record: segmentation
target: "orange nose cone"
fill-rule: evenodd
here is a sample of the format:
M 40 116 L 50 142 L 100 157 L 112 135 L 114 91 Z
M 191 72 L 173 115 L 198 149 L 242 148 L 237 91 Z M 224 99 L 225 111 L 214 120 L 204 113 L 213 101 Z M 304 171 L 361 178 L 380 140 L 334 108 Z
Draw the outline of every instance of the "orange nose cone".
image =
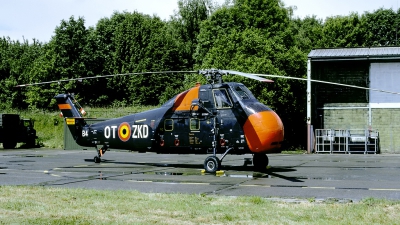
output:
M 244 131 L 246 139 L 248 145 L 250 150 L 255 153 L 259 153 L 279 149 L 283 140 L 284 136 L 284 130 L 282 122 L 278 115 L 273 111 L 264 111 L 250 115 L 248 119 L 244 125 Z

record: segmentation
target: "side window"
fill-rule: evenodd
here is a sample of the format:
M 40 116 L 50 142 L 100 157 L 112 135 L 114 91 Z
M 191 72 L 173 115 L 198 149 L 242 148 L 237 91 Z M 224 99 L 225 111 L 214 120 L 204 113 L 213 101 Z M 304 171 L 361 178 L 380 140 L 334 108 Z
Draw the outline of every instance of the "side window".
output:
M 168 119 L 164 120 L 164 130 L 167 131 L 173 131 L 174 127 L 174 123 L 172 119 Z
M 200 130 L 200 120 L 198 119 L 192 118 L 194 119 L 190 119 L 190 130 Z
M 215 104 L 215 107 L 218 109 L 226 108 L 230 108 L 232 107 L 232 103 L 227 93 L 226 89 L 214 89 L 213 92 Z

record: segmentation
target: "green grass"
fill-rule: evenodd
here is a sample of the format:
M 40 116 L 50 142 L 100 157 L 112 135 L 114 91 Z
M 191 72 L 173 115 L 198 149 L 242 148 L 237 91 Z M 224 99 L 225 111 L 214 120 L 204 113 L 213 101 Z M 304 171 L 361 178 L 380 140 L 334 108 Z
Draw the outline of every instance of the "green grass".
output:
M 274 201 L 259 197 L 229 197 L 219 196 L 175 194 L 147 194 L 134 191 L 119 191 L 34 187 L 0 186 L 0 224 L 398 224 L 400 220 L 400 202 L 370 199 L 355 203 L 317 203 L 306 201 L 299 203 L 289 203 L 282 201 Z

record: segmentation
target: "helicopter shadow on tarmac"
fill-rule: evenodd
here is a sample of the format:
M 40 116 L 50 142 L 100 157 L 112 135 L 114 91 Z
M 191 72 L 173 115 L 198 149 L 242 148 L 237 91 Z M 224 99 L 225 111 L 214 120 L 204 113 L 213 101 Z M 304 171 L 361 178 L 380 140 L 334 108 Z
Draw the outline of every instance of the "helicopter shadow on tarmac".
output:
M 292 167 L 269 167 L 265 170 L 261 171 L 254 170 L 254 167 L 245 165 L 238 166 L 226 165 L 222 165 L 221 170 L 226 171 L 230 171 L 251 172 L 258 173 L 257 178 L 271 178 L 271 177 L 283 179 L 292 182 L 305 182 L 295 177 L 285 176 L 280 174 L 283 173 L 293 172 L 298 171 Z M 180 169 L 196 169 L 200 170 L 204 168 L 202 164 L 177 163 L 156 163 L 134 162 L 117 162 L 114 160 L 106 160 L 102 159 L 101 163 L 104 164 L 130 165 L 139 165 L 162 168 L 163 167 L 170 167 Z M 94 159 L 84 159 L 85 162 L 94 162 Z

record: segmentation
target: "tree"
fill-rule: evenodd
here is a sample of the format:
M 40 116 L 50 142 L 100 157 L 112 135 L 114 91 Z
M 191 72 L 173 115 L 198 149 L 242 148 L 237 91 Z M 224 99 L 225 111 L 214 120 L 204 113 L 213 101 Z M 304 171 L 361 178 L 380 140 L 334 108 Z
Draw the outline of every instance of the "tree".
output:
M 0 64 L 0 84 L 3 90 L 0 92 L 1 108 L 26 108 L 28 103 L 25 100 L 25 89 L 18 89 L 14 87 L 18 84 L 28 83 L 30 82 L 36 60 L 41 55 L 42 44 L 34 39 L 31 45 L 26 39 L 22 43 L 18 41 L 13 41 L 8 38 L 2 38 L 0 40 Z
M 56 75 L 60 78 L 74 78 L 79 77 L 86 76 L 88 72 L 87 71 L 86 66 L 88 59 L 87 55 L 88 53 L 84 51 L 87 44 L 89 32 L 86 28 L 84 24 L 84 18 L 79 17 L 76 21 L 72 15 L 68 21 L 62 20 L 60 26 L 56 27 L 55 31 L 55 35 L 52 39 L 50 43 L 56 53 L 55 65 L 56 69 Z
M 357 13 L 352 13 L 348 16 L 340 16 L 328 17 L 326 20 L 322 30 L 322 37 L 318 46 L 325 48 L 340 47 L 356 47 L 363 46 L 364 40 L 362 33 L 363 29 L 362 28 L 362 21 Z
M 86 66 L 88 75 L 103 75 L 158 71 L 180 70 L 182 64 L 182 58 L 176 42 L 171 34 L 168 23 L 163 21 L 158 17 L 154 17 L 135 12 L 131 13 L 125 12 L 122 13 L 116 12 L 109 18 L 103 18 L 97 23 L 96 27 L 88 29 L 88 33 L 82 56 Z M 87 80 L 83 82 L 81 90 L 86 95 L 81 95 L 84 100 L 83 102 L 93 105 L 105 105 L 116 104 L 120 105 L 135 104 L 158 104 L 160 98 L 164 98 L 164 91 L 167 89 L 173 89 L 180 84 L 179 80 L 183 77 L 167 75 L 144 75 L 142 76 L 121 76 L 108 79 L 99 79 Z
M 32 71 L 28 78 L 25 82 L 18 84 L 28 83 L 26 84 L 55 80 L 60 79 L 56 76 L 56 72 L 55 65 L 56 55 L 52 46 L 48 44 L 44 44 L 41 49 L 40 53 L 34 61 Z M 33 86 L 20 89 L 26 90 L 25 101 L 30 109 L 56 109 L 57 106 L 53 97 L 60 92 L 62 92 L 60 84 L 50 84 L 52 85 L 38 86 Z
M 390 46 L 397 45 L 397 37 L 399 20 L 399 16 L 400 10 L 396 13 L 391 9 L 385 9 L 381 8 L 371 13 L 367 12 L 362 16 L 363 26 L 364 42 L 362 46 Z
M 87 69 L 87 65 L 91 58 L 85 48 L 87 44 L 88 34 L 89 33 L 84 24 L 84 19 L 79 17 L 76 21 L 72 15 L 68 21 L 62 20 L 60 26 L 57 26 L 55 30 L 55 34 L 50 41 L 42 47 L 40 54 L 34 60 L 34 67 L 27 83 L 31 83 L 75 78 L 80 77 L 84 77 L 91 74 Z M 66 91 L 83 93 L 84 88 L 72 82 L 71 83 L 53 84 L 42 87 L 31 87 L 27 89 L 25 101 L 28 103 L 30 108 L 49 108 L 54 109 L 55 106 L 53 98 L 55 94 Z
M 323 23 L 321 19 L 317 19 L 315 15 L 311 17 L 307 17 L 303 19 L 297 18 L 292 19 L 290 27 L 292 35 L 293 35 L 294 45 L 298 47 L 301 51 L 305 53 L 309 53 L 313 48 L 321 48 L 321 41 L 323 34 L 322 32 L 323 28 Z
M 193 69 L 194 64 L 194 60 L 193 55 L 195 51 L 197 44 L 197 37 L 200 31 L 200 24 L 210 16 L 214 7 L 213 3 L 209 0 L 178 0 L 178 10 L 172 18 L 171 16 L 169 23 L 171 27 L 171 34 L 177 42 L 179 49 L 182 53 L 180 54 L 183 59 L 183 68 L 186 68 L 190 70 Z
M 289 13 L 280 0 L 236 0 L 232 6 L 226 5 L 215 11 L 210 18 L 202 23 L 195 56 L 198 68 L 219 68 L 235 70 L 244 72 L 287 75 L 301 77 L 306 76 L 306 68 L 307 54 L 296 47 L 290 27 Z M 266 85 L 255 81 L 238 77 L 225 78 L 226 81 L 235 81 L 244 83 L 260 101 L 270 106 L 280 115 L 285 125 L 286 135 L 287 140 L 291 140 L 293 145 L 300 145 L 301 139 L 301 133 L 306 133 L 302 129 L 305 125 L 305 85 L 296 81 L 292 81 L 276 78 L 275 83 Z M 295 137 L 300 139 L 295 141 Z

